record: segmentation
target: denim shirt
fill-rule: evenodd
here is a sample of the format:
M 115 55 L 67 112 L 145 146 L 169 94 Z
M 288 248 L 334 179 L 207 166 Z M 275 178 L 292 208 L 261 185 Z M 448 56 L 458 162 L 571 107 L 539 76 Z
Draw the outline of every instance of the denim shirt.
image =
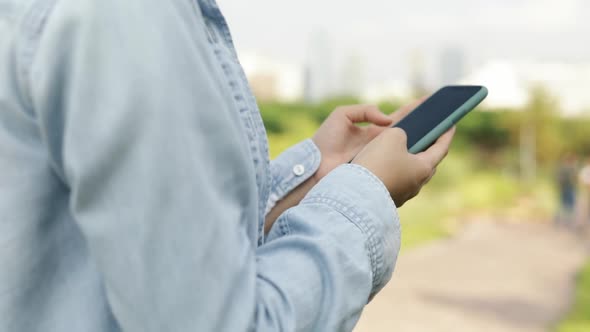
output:
M 265 215 L 273 205 L 316 172 L 322 157 L 311 139 L 300 143 L 269 163 L 266 135 L 257 106 L 238 61 L 225 20 L 213 0 L 140 1 L 136 0 L 0 0 L 0 331 L 20 332 L 49 331 L 351 331 L 367 301 L 389 281 L 400 245 L 397 211 L 385 187 L 372 173 L 358 165 L 341 165 L 322 179 L 299 204 L 283 213 L 265 237 L 263 229 Z

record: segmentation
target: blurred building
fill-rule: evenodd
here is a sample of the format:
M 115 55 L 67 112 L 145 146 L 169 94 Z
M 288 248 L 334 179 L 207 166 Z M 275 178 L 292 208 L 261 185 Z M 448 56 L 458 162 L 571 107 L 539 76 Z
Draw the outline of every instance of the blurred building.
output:
M 383 101 L 399 100 L 406 101 L 412 99 L 414 94 L 412 87 L 407 80 L 397 79 L 392 79 L 378 84 L 374 84 L 367 87 L 361 92 L 361 99 L 367 102 L 375 103 Z
M 359 96 L 361 93 L 364 86 L 364 73 L 363 62 L 361 56 L 356 54 L 350 54 L 341 66 L 340 76 L 336 84 L 338 85 L 336 90 L 339 95 L 348 96 Z
M 519 109 L 526 105 L 528 98 L 528 89 L 525 81 L 520 77 L 514 64 L 506 61 L 491 61 L 480 67 L 465 78 L 461 80 L 461 84 L 485 85 L 489 91 L 488 96 L 483 104 L 490 108 L 515 108 Z
M 485 102 L 488 107 L 495 108 L 520 108 L 527 103 L 530 90 L 533 86 L 541 85 L 552 95 L 558 99 L 562 115 L 571 116 L 586 113 L 590 114 L 590 94 L 588 90 L 590 86 L 590 63 L 577 63 L 499 60 L 494 60 L 485 63 L 461 81 L 465 84 L 479 84 L 487 86 L 489 90 L 489 95 Z
M 251 87 L 256 97 L 260 100 L 272 100 L 291 101 L 300 100 L 303 96 L 304 79 L 301 66 L 294 64 L 267 57 L 251 52 L 240 52 L 240 61 L 248 78 Z
M 553 96 L 557 97 L 562 113 L 567 116 L 579 115 L 584 113 L 590 115 L 590 62 L 584 63 L 544 62 L 520 62 L 518 66 L 519 75 L 526 81 L 529 86 L 535 84 L 540 84 L 545 87 Z
M 440 80 L 439 85 L 450 85 L 457 84 L 465 75 L 465 56 L 461 48 L 455 47 L 447 47 L 441 52 L 439 60 L 439 64 L 440 68 L 439 70 Z
M 306 64 L 303 71 L 305 77 L 304 81 L 305 101 L 310 103 L 317 102 L 334 95 L 335 90 L 334 85 L 332 51 L 329 37 L 324 31 L 316 31 L 311 36 L 309 44 Z
M 424 55 L 422 51 L 418 49 L 416 49 L 411 52 L 409 56 L 410 80 L 410 84 L 412 93 L 415 97 L 419 97 L 427 94 L 428 89 L 426 73 L 426 63 Z
M 278 88 L 278 84 L 279 77 L 276 73 L 264 72 L 255 72 L 248 75 L 248 80 L 250 84 L 252 90 L 257 99 L 265 101 L 272 100 L 282 99 L 279 95 Z

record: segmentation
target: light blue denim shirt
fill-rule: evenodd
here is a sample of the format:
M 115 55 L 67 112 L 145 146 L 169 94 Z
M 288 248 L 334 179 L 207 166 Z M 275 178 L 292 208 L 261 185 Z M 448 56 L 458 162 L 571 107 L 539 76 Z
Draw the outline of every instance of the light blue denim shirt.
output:
M 342 165 L 327 175 L 298 205 L 282 214 L 266 237 L 263 232 L 264 215 L 277 202 L 316 171 L 322 157 L 311 140 L 303 141 L 270 163 L 265 132 L 256 104 L 236 56 L 225 20 L 213 0 L 57 0 L 0 0 L 0 332 L 103 331 L 350 331 L 365 304 L 390 278 L 399 248 L 399 223 L 395 207 L 383 184 L 367 170 L 357 165 Z

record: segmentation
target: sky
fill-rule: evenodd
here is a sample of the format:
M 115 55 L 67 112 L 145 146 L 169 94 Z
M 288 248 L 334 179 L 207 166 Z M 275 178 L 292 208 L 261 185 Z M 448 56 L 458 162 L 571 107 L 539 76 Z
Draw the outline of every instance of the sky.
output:
M 467 67 L 472 68 L 494 59 L 508 59 L 567 63 L 590 62 L 590 1 L 586 0 L 415 0 L 411 1 L 385 0 L 352 1 L 348 0 L 301 0 L 295 1 L 273 0 L 217 0 L 224 13 L 231 29 L 238 52 L 252 52 L 298 64 L 304 63 L 310 56 L 310 45 L 319 41 L 329 50 L 329 61 L 345 63 L 347 58 L 358 55 L 362 60 L 365 79 L 369 81 L 377 81 L 408 74 L 410 58 L 417 52 L 424 58 L 428 71 L 436 71 L 436 62 L 443 50 L 450 48 L 458 49 L 464 53 Z

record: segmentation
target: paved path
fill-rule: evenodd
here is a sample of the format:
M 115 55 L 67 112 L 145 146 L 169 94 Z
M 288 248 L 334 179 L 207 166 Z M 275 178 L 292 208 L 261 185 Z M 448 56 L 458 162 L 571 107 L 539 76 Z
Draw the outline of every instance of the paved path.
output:
M 406 332 L 510 332 L 514 331 L 525 332 L 547 331 L 567 311 L 573 290 L 576 271 L 580 268 L 588 252 L 588 238 L 584 241 L 581 237 L 546 225 L 518 224 L 475 223 L 467 227 L 454 238 L 411 250 L 400 256 L 392 281 L 366 308 L 355 332 Z

